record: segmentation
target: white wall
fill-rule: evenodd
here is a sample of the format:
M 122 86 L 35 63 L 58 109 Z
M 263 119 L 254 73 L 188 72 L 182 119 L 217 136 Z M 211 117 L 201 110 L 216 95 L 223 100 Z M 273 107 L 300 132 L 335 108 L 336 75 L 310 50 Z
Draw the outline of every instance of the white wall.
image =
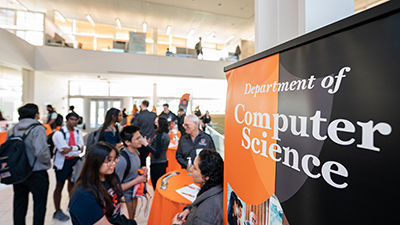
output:
M 20 66 L 27 69 L 34 69 L 35 53 L 35 47 L 18 37 L 3 29 L 0 29 L 0 62 L 8 63 L 14 65 Z
M 62 77 L 50 75 L 38 72 L 35 73 L 34 90 L 35 94 L 34 95 L 34 103 L 39 106 L 40 113 L 41 118 L 47 116 L 46 105 L 50 104 L 56 109 L 58 113 L 62 114 L 65 118 L 68 112 L 68 80 Z
M 354 14 L 354 0 L 323 0 L 325 1 L 317 0 L 301 0 L 304 4 L 304 11 L 298 12 L 302 14 L 301 18 L 304 18 L 304 21 L 300 21 L 304 23 L 304 31 L 300 31 L 303 33 L 307 33 L 328 25 L 338 21 Z
M 203 78 L 225 79 L 225 75 L 223 68 L 231 63 L 230 62 L 197 60 L 193 59 L 147 55 L 94 51 L 78 49 L 62 48 L 46 46 L 36 47 L 35 65 L 35 69 L 41 71 L 46 71 L 79 73 L 96 74 L 102 73 L 109 74 L 161 75 L 168 76 L 194 77 Z

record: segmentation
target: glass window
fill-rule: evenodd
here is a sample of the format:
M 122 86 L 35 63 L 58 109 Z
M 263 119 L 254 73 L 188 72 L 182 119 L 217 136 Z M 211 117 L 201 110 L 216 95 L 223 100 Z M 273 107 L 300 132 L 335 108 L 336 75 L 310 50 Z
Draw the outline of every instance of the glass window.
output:
M 22 29 L 40 31 L 44 31 L 44 14 L 42 13 L 37 13 L 21 11 L 17 11 L 17 19 L 16 24 L 18 28 L 18 29 Z
M 84 99 L 82 98 L 70 98 L 69 103 L 70 106 L 74 106 L 74 111 L 79 115 L 83 117 L 84 115 Z
M 35 45 L 39 46 L 43 45 L 43 32 L 33 31 L 21 31 L 17 30 L 16 33 L 17 36 L 23 39 L 29 43 L 33 45 Z
M 4 9 L 0 9 L 0 25 L 5 25 L 7 26 L 11 25 L 15 25 L 15 12 L 14 10 Z
M 123 83 L 111 83 L 110 86 L 110 95 L 113 96 L 152 96 L 153 94 L 153 82 L 147 79 L 133 79 L 133 81 L 131 80 L 127 82 Z
M 70 84 L 70 95 L 73 96 L 108 96 L 109 94 L 109 84 L 106 82 L 97 82 L 77 81 L 71 81 Z
M 17 122 L 19 116 L 17 110 L 22 104 L 22 78 L 21 71 L 17 69 L 10 68 L 2 66 L 0 62 L 0 110 L 2 113 L 4 118 L 8 121 L 13 122 Z

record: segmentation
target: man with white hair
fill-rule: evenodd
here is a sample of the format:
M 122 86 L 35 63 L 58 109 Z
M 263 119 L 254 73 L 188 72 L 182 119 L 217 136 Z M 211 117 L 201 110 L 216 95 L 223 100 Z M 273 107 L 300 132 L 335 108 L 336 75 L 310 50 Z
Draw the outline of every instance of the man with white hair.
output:
M 186 158 L 191 157 L 192 163 L 196 156 L 205 148 L 211 149 L 215 149 L 215 146 L 211 137 L 207 134 L 200 130 L 199 129 L 199 120 L 197 116 L 190 114 L 185 117 L 183 126 L 184 126 L 186 133 L 185 135 L 181 136 L 176 154 L 176 158 L 178 162 L 182 168 L 187 168 L 188 159 Z

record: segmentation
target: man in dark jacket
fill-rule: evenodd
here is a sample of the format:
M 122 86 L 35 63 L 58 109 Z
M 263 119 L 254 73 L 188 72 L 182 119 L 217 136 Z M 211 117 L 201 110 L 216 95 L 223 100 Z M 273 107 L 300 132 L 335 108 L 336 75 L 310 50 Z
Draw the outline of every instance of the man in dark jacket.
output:
M 186 158 L 191 157 L 192 163 L 196 156 L 205 148 L 211 149 L 215 149 L 215 146 L 211 137 L 207 134 L 200 130 L 198 125 L 199 121 L 198 117 L 192 114 L 185 116 L 184 122 L 184 126 L 186 133 L 185 135 L 181 136 L 176 154 L 176 158 L 178 162 L 182 168 L 187 168 L 188 159 Z
M 55 130 L 57 126 L 56 121 L 58 114 L 54 109 L 52 106 L 53 105 L 47 105 L 46 110 L 47 108 L 48 114 L 47 121 L 46 123 L 50 125 L 50 126 L 53 131 Z
M 179 109 L 178 120 L 178 129 L 181 133 L 181 137 L 182 136 L 186 134 L 185 128 L 183 127 L 185 116 L 186 118 L 185 110 L 182 108 Z
M 20 183 L 13 185 L 14 194 L 13 215 L 14 225 L 25 224 L 25 219 L 27 212 L 28 206 L 29 192 L 32 192 L 34 204 L 33 211 L 34 209 L 33 224 L 44 224 L 49 184 L 49 179 L 47 171 L 51 167 L 50 156 L 50 151 L 48 150 L 46 132 L 44 127 L 36 120 L 40 119 L 38 106 L 30 103 L 23 106 L 18 109 L 19 116 L 19 122 L 11 130 L 8 135 L 23 136 L 24 132 L 33 124 L 39 124 L 34 127 L 24 141 L 28 160 L 33 169 L 31 174 L 27 179 Z
M 174 113 L 169 110 L 169 106 L 166 102 L 163 106 L 164 109 L 159 116 L 162 117 L 166 118 L 168 121 L 168 123 L 173 122 L 175 122 L 178 118 Z
M 149 103 L 147 100 L 144 100 L 141 105 L 140 108 L 141 108 L 141 112 L 137 115 L 132 125 L 139 126 L 140 128 L 140 132 L 144 138 L 148 139 L 153 137 L 155 134 L 154 122 L 157 116 L 156 114 L 147 110 Z M 146 166 L 146 159 L 149 153 L 146 149 L 142 148 L 139 148 L 141 164 L 141 166 Z

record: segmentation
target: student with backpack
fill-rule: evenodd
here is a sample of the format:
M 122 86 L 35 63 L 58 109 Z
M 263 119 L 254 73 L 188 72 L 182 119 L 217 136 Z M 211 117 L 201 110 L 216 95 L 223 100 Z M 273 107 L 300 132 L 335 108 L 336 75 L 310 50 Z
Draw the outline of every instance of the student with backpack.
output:
M 98 141 L 105 141 L 115 146 L 119 151 L 123 146 L 121 143 L 118 127 L 116 124 L 121 122 L 122 120 L 122 113 L 119 109 L 113 108 L 112 108 L 107 111 L 105 119 L 103 124 L 101 128 L 99 139 Z
M 15 225 L 25 225 L 25 218 L 27 213 L 29 194 L 31 192 L 33 196 L 34 213 L 33 214 L 33 223 L 36 225 L 44 224 L 46 210 L 47 198 L 49 186 L 49 179 L 47 171 L 51 166 L 50 155 L 47 145 L 45 128 L 36 120 L 40 119 L 38 106 L 32 103 L 28 103 L 18 109 L 19 117 L 19 122 L 10 131 L 6 140 L 18 136 L 22 137 L 25 132 L 29 129 L 31 129 L 29 133 L 24 140 L 26 153 L 30 166 L 32 166 L 32 172 L 26 179 L 19 183 L 13 184 L 14 195 L 13 214 L 13 220 Z
M 74 184 L 71 180 L 71 176 L 73 171 L 73 167 L 76 163 L 78 159 L 79 154 L 82 153 L 83 148 L 84 144 L 83 141 L 82 132 L 76 126 L 79 120 L 79 115 L 74 112 L 70 112 L 66 117 L 66 125 L 62 127 L 54 133 L 53 137 L 53 141 L 55 148 L 54 167 L 57 181 L 53 196 L 55 211 L 53 218 L 63 221 L 69 220 L 68 216 L 64 214 L 60 208 L 61 197 L 63 188 L 66 180 L 68 180 L 68 189 L 69 195 L 71 195 Z
M 135 218 L 135 214 L 137 202 L 137 198 L 135 198 L 135 186 L 139 185 L 147 181 L 147 168 L 145 167 L 140 168 L 140 159 L 138 155 L 138 148 L 142 147 L 141 140 L 143 138 L 139 131 L 141 129 L 137 126 L 125 126 L 121 133 L 121 137 L 125 147 L 120 153 L 121 156 L 115 168 L 115 171 L 121 181 L 122 190 L 124 194 L 128 210 L 129 218 L 133 219 Z M 138 169 L 142 169 L 144 171 L 144 175 L 140 175 Z
M 57 126 L 61 126 L 63 121 L 63 117 L 55 111 L 52 105 L 47 105 L 46 110 L 47 108 L 48 114 L 47 121 L 46 123 L 50 125 L 50 126 L 53 131 L 55 130 Z

